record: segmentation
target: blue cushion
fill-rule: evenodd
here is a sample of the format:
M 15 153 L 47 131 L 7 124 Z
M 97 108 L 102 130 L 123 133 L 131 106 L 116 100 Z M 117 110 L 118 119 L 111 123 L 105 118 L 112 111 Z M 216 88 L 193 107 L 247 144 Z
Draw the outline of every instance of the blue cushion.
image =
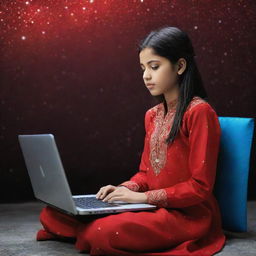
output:
M 248 180 L 250 161 L 250 156 L 253 133 L 254 125 L 254 118 L 228 117 L 219 117 L 222 135 L 221 135 L 220 150 L 218 160 L 216 179 L 214 189 L 214 193 L 219 204 L 222 217 L 222 223 L 223 229 L 238 232 L 243 232 L 247 231 L 247 194 Z

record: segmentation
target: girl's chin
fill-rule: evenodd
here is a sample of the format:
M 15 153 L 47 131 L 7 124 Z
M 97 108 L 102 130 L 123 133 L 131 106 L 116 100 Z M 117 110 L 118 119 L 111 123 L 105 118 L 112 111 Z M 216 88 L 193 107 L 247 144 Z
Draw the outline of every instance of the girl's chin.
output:
M 162 93 L 160 93 L 156 91 L 152 91 L 154 90 L 150 91 L 151 95 L 153 96 L 157 96 L 161 94 Z

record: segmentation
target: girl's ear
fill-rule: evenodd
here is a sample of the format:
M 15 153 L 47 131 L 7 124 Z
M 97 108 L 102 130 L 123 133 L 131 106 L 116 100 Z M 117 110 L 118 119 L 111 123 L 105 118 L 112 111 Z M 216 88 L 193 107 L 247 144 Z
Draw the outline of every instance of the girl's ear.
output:
M 177 71 L 178 75 L 180 75 L 185 71 L 186 67 L 186 60 L 184 58 L 180 58 L 178 61 L 178 73 Z

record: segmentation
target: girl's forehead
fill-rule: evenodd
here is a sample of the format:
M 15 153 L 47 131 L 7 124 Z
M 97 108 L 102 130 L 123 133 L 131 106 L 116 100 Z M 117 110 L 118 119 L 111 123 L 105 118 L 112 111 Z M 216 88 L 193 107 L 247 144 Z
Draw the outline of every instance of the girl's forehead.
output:
M 145 61 L 146 63 L 149 59 L 153 59 L 156 60 L 161 61 L 163 57 L 160 56 L 154 53 L 153 49 L 149 48 L 146 48 L 142 50 L 139 55 L 141 62 Z
M 155 51 L 151 48 L 144 48 L 142 51 L 141 49 L 140 56 L 155 55 L 154 52 Z

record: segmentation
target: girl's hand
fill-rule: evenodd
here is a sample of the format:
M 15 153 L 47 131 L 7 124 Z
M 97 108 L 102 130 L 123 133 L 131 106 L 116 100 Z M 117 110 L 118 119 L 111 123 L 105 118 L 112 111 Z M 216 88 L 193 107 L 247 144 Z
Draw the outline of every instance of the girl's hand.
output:
M 108 186 L 101 187 L 99 191 L 97 192 L 96 197 L 98 199 L 104 199 L 106 195 L 114 191 L 117 187 L 112 185 L 106 185 Z
M 147 203 L 147 195 L 146 197 L 145 193 L 135 192 L 130 190 L 124 186 L 120 187 L 117 187 L 103 199 L 103 202 L 106 202 L 111 203 L 115 201 L 123 201 L 129 203 Z

